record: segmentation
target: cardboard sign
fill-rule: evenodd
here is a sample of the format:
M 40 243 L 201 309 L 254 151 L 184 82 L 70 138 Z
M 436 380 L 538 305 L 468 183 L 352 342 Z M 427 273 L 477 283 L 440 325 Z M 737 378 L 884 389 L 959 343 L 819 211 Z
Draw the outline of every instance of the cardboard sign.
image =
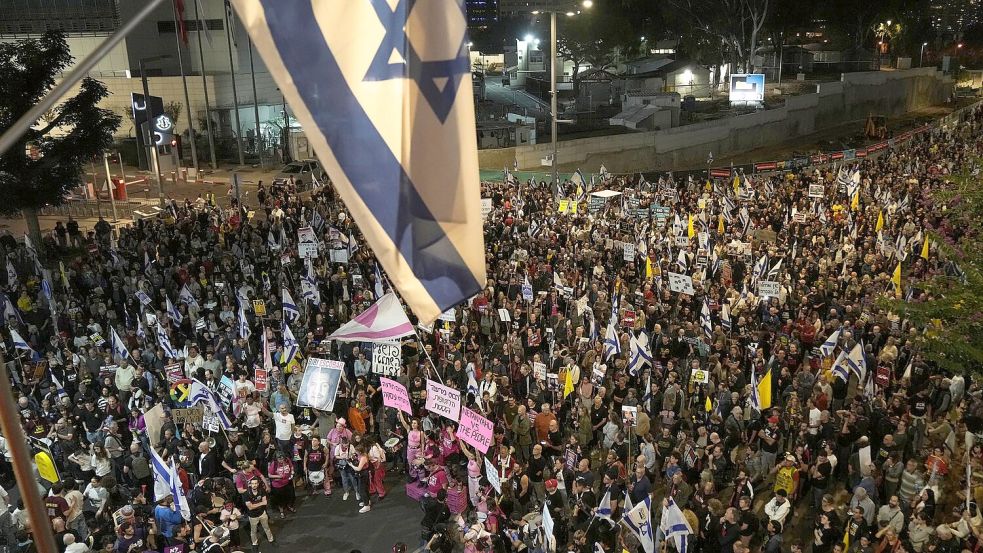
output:
M 172 409 L 171 412 L 172 419 L 175 424 L 188 424 L 186 423 L 199 424 L 202 422 L 203 414 L 203 409 L 199 407 L 191 407 L 193 408 L 179 409 Z
M 759 296 L 766 297 L 777 297 L 780 292 L 780 285 L 778 281 L 760 280 L 758 283 Z
M 824 195 L 824 186 L 821 184 L 811 184 L 809 187 L 808 197 L 813 198 L 822 198 Z
M 635 244 L 631 243 L 624 243 L 623 248 L 623 256 L 624 260 L 629 262 L 634 260 L 635 254 Z
M 485 473 L 490 485 L 495 489 L 497 493 L 501 494 L 501 481 L 497 470 L 487 457 L 483 457 L 485 466 Z
M 691 295 L 695 295 L 695 290 L 693 286 L 693 282 L 690 276 L 683 274 L 668 272 L 669 287 L 671 291 Z
M 256 368 L 254 371 L 254 376 L 253 380 L 254 386 L 256 391 L 263 392 L 267 391 L 268 387 L 268 370 L 263 368 Z
M 383 395 L 383 402 L 384 406 L 398 409 L 412 416 L 412 409 L 408 393 L 405 386 L 395 380 L 384 377 L 380 377 L 380 388 Z
M 545 380 L 547 373 L 547 368 L 545 363 L 539 362 L 533 362 L 533 374 L 535 379 L 540 380 Z
M 704 384 L 709 384 L 709 372 L 704 370 L 697 369 L 693 371 L 691 379 L 693 383 Z
M 460 420 L 460 392 L 454 389 L 441 384 L 428 378 L 427 383 L 427 394 L 425 408 L 429 411 L 456 422 Z
M 336 397 L 344 368 L 344 362 L 317 358 L 308 358 L 301 385 L 298 392 L 297 405 L 304 407 L 310 407 L 324 411 L 333 411 Z
M 457 431 L 457 436 L 470 445 L 471 445 L 485 455 L 492 444 L 494 425 L 491 421 L 470 409 L 465 407 L 461 408 L 460 424 Z
M 253 300 L 252 303 L 255 315 L 258 317 L 265 317 L 267 313 L 266 311 L 265 300 Z
M 399 376 L 401 369 L 401 346 L 397 343 L 377 343 L 373 349 L 372 356 L 372 372 L 383 375 L 392 377 Z

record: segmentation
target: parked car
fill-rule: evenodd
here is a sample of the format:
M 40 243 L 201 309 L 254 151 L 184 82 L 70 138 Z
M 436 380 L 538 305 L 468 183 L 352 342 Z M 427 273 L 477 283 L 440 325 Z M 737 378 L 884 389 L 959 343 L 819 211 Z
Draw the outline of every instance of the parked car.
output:
M 297 183 L 298 182 L 305 186 L 310 185 L 315 178 L 322 184 L 327 183 L 327 176 L 323 168 L 317 159 L 308 159 L 304 160 L 297 160 L 287 164 L 281 170 L 273 179 L 273 183 L 280 183 L 288 181 L 292 176 Z

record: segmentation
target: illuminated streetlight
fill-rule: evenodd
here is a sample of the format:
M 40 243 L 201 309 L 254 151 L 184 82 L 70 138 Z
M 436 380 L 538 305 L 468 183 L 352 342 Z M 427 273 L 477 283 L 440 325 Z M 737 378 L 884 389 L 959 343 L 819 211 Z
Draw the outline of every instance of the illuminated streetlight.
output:
M 592 7 L 593 5 L 593 1 L 591 0 L 583 0 L 582 5 L 583 7 L 588 9 Z
M 575 13 L 571 11 L 565 13 L 569 17 L 571 17 L 575 15 Z
M 526 36 L 525 34 L 524 40 L 527 42 L 532 42 L 534 38 L 531 34 L 527 34 Z

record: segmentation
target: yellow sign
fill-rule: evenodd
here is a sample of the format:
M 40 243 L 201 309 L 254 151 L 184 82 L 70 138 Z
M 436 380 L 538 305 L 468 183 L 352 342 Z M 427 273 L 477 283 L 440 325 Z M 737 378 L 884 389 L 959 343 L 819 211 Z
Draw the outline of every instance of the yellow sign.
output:
M 47 452 L 41 451 L 36 454 L 34 458 L 40 477 L 52 483 L 60 481 L 57 470 L 51 457 Z
M 563 199 L 559 201 L 558 212 L 561 213 L 567 213 L 569 206 L 570 201 L 567 199 Z
M 259 317 L 263 317 L 267 314 L 266 310 L 265 301 L 263 300 L 253 300 L 253 304 L 255 315 Z

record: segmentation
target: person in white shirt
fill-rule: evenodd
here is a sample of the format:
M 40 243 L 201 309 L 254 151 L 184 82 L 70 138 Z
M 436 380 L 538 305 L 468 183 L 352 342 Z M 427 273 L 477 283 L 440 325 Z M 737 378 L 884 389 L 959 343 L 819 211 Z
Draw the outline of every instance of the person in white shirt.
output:
M 783 489 L 779 489 L 776 494 L 765 506 L 764 511 L 769 520 L 781 523 L 784 527 L 785 520 L 789 513 L 791 508 L 791 504 L 787 497 L 787 492 Z
M 64 542 L 65 546 L 64 553 L 86 553 L 91 551 L 85 543 L 79 543 L 74 540 L 76 540 L 75 535 L 71 533 L 64 534 Z
M 295 419 L 293 415 L 289 413 L 286 404 L 280 404 L 273 416 L 275 427 L 275 437 L 280 447 L 285 453 L 292 454 L 290 450 L 290 441 L 295 423 Z
M 185 375 L 189 378 L 196 378 L 197 370 L 204 367 L 205 362 L 204 358 L 200 355 L 198 348 L 195 346 L 190 346 L 187 358 L 185 360 L 185 367 L 184 365 Z

